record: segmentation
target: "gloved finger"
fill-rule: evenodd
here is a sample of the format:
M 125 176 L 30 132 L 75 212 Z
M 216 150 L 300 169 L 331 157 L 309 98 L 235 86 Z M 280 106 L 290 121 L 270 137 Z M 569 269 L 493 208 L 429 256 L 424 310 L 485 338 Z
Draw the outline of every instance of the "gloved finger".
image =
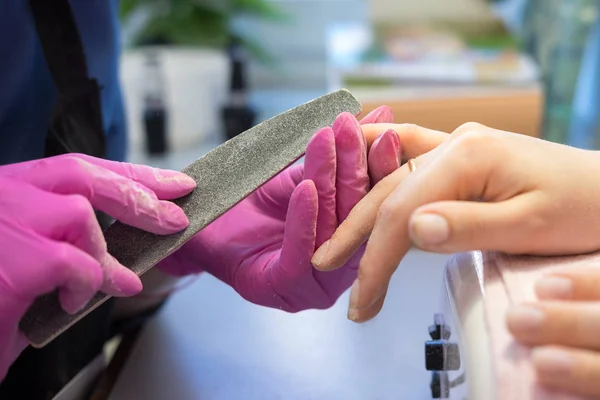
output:
M 600 329 L 600 303 L 594 302 L 566 302 L 554 301 L 521 305 L 510 309 L 507 315 L 507 327 L 516 340 L 525 344 L 533 346 L 554 344 L 593 350 L 600 350 L 600 337 L 597 333 Z
M 278 294 L 285 294 L 294 299 L 294 303 L 302 304 L 307 308 L 325 308 L 329 303 L 327 296 L 319 287 L 312 274 L 313 270 L 310 260 L 315 247 L 318 211 L 318 197 L 316 187 L 312 181 L 306 180 L 298 185 L 291 198 L 285 223 L 282 247 L 278 265 L 270 269 L 271 278 L 270 282 Z M 288 309 L 293 312 L 297 310 Z
M 95 209 L 101 211 L 126 224 L 157 234 L 170 234 L 178 232 L 187 227 L 189 222 L 183 210 L 170 201 L 159 200 L 154 192 L 143 185 L 123 176 L 111 171 L 72 157 L 63 161 L 62 168 L 47 168 L 42 175 L 37 169 L 30 169 L 22 173 L 18 178 L 41 189 L 58 194 L 76 194 L 86 197 Z
M 575 268 L 553 273 L 546 276 L 537 281 L 535 288 L 538 298 L 545 300 L 564 300 L 587 301 L 596 301 L 600 300 L 600 268 L 589 267 L 591 268 Z
M 45 176 L 46 172 L 53 169 L 58 169 L 67 175 L 72 168 L 78 170 L 82 168 L 89 168 L 91 164 L 103 170 L 107 170 L 126 178 L 130 179 L 146 187 L 155 193 L 160 200 L 168 200 L 181 197 L 191 192 L 196 186 L 196 182 L 190 177 L 178 171 L 164 170 L 147 166 L 106 160 L 82 154 L 67 154 L 48 158 L 3 166 L 3 174 L 11 175 L 20 174 L 26 171 L 30 174 L 37 174 Z M 76 165 L 81 160 L 81 166 Z
M 12 244 L 17 248 L 28 248 L 27 252 L 19 254 L 15 266 L 21 265 L 33 269 L 34 273 L 28 274 L 12 274 L 2 277 L 15 292 L 31 297 L 31 302 L 36 297 L 59 288 L 59 297 L 62 307 L 66 312 L 73 313 L 82 308 L 101 287 L 103 280 L 102 266 L 93 257 L 68 243 L 52 241 L 34 232 L 25 230 L 20 226 L 14 225 L 4 233 L 9 236 L 2 239 Z M 1 254 L 3 259 L 9 260 L 16 255 Z
M 379 107 L 368 113 L 365 117 L 360 120 L 361 125 L 369 124 L 382 123 L 393 123 L 394 118 L 392 109 L 388 106 L 383 105 Z
M 531 194 L 525 194 L 500 202 L 490 203 L 463 201 L 446 201 L 430 203 L 415 210 L 409 221 L 409 234 L 414 244 L 422 250 L 441 253 L 451 253 L 478 250 L 489 250 L 521 253 L 530 248 L 530 240 L 531 232 L 523 222 L 532 212 L 531 208 L 536 204 Z
M 304 179 L 312 181 L 316 188 L 318 196 L 318 213 L 316 233 L 316 246 L 319 246 L 331 237 L 338 224 L 336 210 L 336 149 L 333 129 L 327 127 L 320 130 L 313 136 L 307 147 L 304 165 Z
M 386 131 L 391 129 L 397 133 L 402 147 L 402 156 L 406 159 L 414 158 L 419 156 L 432 150 L 444 142 L 450 135 L 444 132 L 428 129 L 412 124 L 402 124 L 378 123 L 376 124 L 366 124 L 361 126 L 364 135 L 369 146 L 382 134 Z
M 289 167 L 268 181 L 251 194 L 246 201 L 250 202 L 261 211 L 278 219 L 284 220 L 287 212 L 286 208 L 280 206 L 283 204 L 288 204 L 291 196 L 298 184 L 303 181 L 304 171 L 304 164 L 297 164 Z
M 597 384 L 600 379 L 600 354 L 597 352 L 582 350 L 558 346 L 545 346 L 532 349 L 532 359 L 536 372 L 537 378 L 541 384 L 552 390 L 575 395 L 596 398 L 600 397 L 600 385 Z
M 47 193 L 42 193 L 45 207 L 41 208 L 34 205 L 27 208 L 30 212 L 24 212 L 20 219 L 40 235 L 59 242 L 67 242 L 87 253 L 99 262 L 103 271 L 103 284 L 100 291 L 113 296 L 132 296 L 142 291 L 142 284 L 140 278 L 132 271 L 119 263 L 113 256 L 108 253 L 106 243 L 92 207 L 88 200 L 78 195 L 63 196 Z
M 341 113 L 334 123 L 333 128 L 335 139 L 337 163 L 336 182 L 336 199 L 337 219 L 339 223 L 345 219 L 353 208 L 366 194 L 369 188 L 369 177 L 367 171 L 367 157 L 366 142 L 359 124 L 355 117 L 349 113 Z
M 368 158 L 368 169 L 372 187 L 385 177 L 393 172 L 401 166 L 401 146 L 398 135 L 392 130 L 387 130 L 375 140 L 369 151 Z

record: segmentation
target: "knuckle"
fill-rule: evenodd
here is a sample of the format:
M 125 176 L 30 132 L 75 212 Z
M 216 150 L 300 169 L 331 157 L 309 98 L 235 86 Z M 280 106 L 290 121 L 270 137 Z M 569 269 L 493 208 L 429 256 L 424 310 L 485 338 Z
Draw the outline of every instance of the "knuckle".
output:
M 397 208 L 396 202 L 389 198 L 388 197 L 381 205 L 377 213 L 377 221 L 388 221 L 394 218 Z
M 86 178 L 95 175 L 96 167 L 92 164 L 76 155 L 69 154 L 60 159 L 60 164 L 63 169 L 68 172 L 68 176 L 75 180 L 80 181 L 86 180 Z
M 64 166 L 70 168 L 76 169 L 78 170 L 82 168 L 87 164 L 89 165 L 89 163 L 82 159 L 76 154 L 70 154 L 64 156 L 60 159 L 60 163 Z
M 485 126 L 479 123 L 473 122 L 468 122 L 464 123 L 454 130 L 453 135 L 461 135 L 469 132 L 478 131 L 483 131 L 487 129 Z
M 469 130 L 452 137 L 451 147 L 453 154 L 456 154 L 460 156 L 461 160 L 467 161 L 471 161 L 478 156 L 484 154 L 489 156 L 488 150 L 493 147 L 494 137 L 489 132 L 478 130 Z
M 77 194 L 67 196 L 67 203 L 71 213 L 76 219 L 85 221 L 86 223 L 92 220 L 95 220 L 95 215 L 94 210 L 91 204 L 88 199 L 84 196 Z
M 62 243 L 57 243 L 53 250 L 51 258 L 54 267 L 64 269 L 66 266 L 67 268 L 72 264 L 73 252 L 73 248 L 69 244 L 65 242 L 60 242 Z

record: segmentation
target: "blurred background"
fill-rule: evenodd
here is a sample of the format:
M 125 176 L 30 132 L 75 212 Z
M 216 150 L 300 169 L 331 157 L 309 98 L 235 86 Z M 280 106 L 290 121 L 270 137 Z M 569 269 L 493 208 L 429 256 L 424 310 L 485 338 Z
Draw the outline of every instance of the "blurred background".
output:
M 398 122 L 411 122 L 449 132 L 468 120 L 584 148 L 598 148 L 598 61 L 599 55 L 598 1 L 591 0 L 353 0 L 121 0 L 123 42 L 122 75 L 130 132 L 130 154 L 133 161 L 160 164 L 177 158 L 183 165 L 197 158 L 198 154 L 263 120 L 341 86 L 350 89 L 362 101 L 366 111 L 384 103 L 393 107 Z
M 120 0 L 124 49 L 121 68 L 130 134 L 129 160 L 179 170 L 217 145 L 268 118 L 332 90 L 346 87 L 360 99 L 366 112 L 385 103 L 393 108 L 397 122 L 409 122 L 449 132 L 471 120 L 497 128 L 590 149 L 600 149 L 599 93 L 600 29 L 598 0 Z M 347 293 L 329 310 L 289 314 L 254 306 L 207 274 L 172 299 L 144 331 L 122 370 L 110 399 L 208 399 L 212 400 L 319 399 L 434 399 L 434 376 L 424 368 L 423 345 L 435 313 L 445 309 L 443 275 L 447 256 L 412 251 L 394 275 L 382 314 L 368 324 L 356 325 L 346 320 Z M 459 399 L 465 398 L 464 389 L 454 389 Z

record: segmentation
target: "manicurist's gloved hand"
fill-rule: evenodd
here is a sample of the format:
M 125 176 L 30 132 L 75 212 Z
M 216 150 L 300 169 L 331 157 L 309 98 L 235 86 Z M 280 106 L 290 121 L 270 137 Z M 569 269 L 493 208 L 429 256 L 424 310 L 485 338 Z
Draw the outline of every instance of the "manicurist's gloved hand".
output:
M 173 199 L 189 193 L 195 186 L 195 182 L 181 173 L 154 169 L 150 167 L 106 161 L 79 155 L 65 155 L 50 158 L 0 167 L 0 380 L 4 378 L 8 368 L 28 344 L 18 327 L 18 323 L 36 297 L 58 289 L 61 305 L 66 312 L 73 313 L 82 308 L 99 290 L 114 296 L 131 296 L 143 289 L 139 278 L 109 254 L 101 230 L 94 213 L 95 208 L 127 224 L 158 234 L 174 233 L 187 227 L 188 221 L 182 210 L 165 199 Z
M 344 220 L 351 210 L 367 193 L 371 185 L 397 169 L 400 164 L 400 143 L 397 134 L 389 129 L 376 139 L 368 152 L 368 143 L 357 120 L 350 113 L 340 114 L 332 128 L 324 128 L 317 132 L 308 146 L 304 164 L 288 168 L 203 230 L 170 257 L 158 264 L 162 270 L 171 274 L 181 276 L 205 270 L 231 286 L 246 299 L 257 304 L 292 312 L 308 309 L 323 309 L 331 306 L 354 281 L 362 249 L 340 269 L 333 272 L 319 272 L 311 266 L 311 258 L 316 248 L 331 237 L 337 226 Z M 360 123 L 391 122 L 393 118 L 390 108 L 381 107 L 365 117 Z

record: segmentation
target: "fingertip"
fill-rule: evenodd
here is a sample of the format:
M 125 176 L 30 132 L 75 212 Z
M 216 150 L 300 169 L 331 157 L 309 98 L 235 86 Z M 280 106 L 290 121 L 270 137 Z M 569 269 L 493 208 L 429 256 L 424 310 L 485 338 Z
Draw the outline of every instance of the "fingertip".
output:
M 302 203 L 305 208 L 304 212 L 317 215 L 316 214 L 318 206 L 318 196 L 316 186 L 314 182 L 310 179 L 306 179 L 299 183 L 295 190 L 294 190 L 290 199 L 290 207 L 295 206 L 299 203 Z
M 318 209 L 318 200 L 316 188 L 314 184 L 311 180 L 303 180 L 295 189 L 291 196 L 285 223 L 283 241 L 281 251 L 279 267 L 274 272 L 279 278 L 284 277 L 282 281 L 293 282 L 311 271 L 310 259 L 314 251 L 316 236 Z
M 107 254 L 106 261 L 104 265 L 104 282 L 101 291 L 111 296 L 126 297 L 135 295 L 141 292 L 143 288 L 142 282 L 138 275 L 118 262 L 112 255 Z
M 321 145 L 326 144 L 333 142 L 334 134 L 332 127 L 325 127 L 320 129 L 313 135 L 308 144 L 307 149 L 313 147 Z
M 349 133 L 360 133 L 363 137 L 360 125 L 354 115 L 348 112 L 344 112 L 339 115 L 336 119 L 334 123 L 332 128 L 336 139 L 340 136 L 346 135 Z
M 176 182 L 182 189 L 186 189 L 193 190 L 197 185 L 196 181 L 188 175 L 182 172 L 170 170 L 162 170 L 162 175 L 167 179 Z
M 392 123 L 394 119 L 393 110 L 388 106 L 384 105 L 375 109 L 369 113 L 363 118 L 361 119 L 360 123 L 361 125 L 365 124 L 380 123 Z
M 305 158 L 305 175 L 307 179 L 320 180 L 318 181 L 331 179 L 330 175 L 335 176 L 336 161 L 335 138 L 332 128 L 328 127 L 318 130 L 308 143 Z
M 369 321 L 375 318 L 381 311 L 383 307 L 385 301 L 386 293 L 382 295 L 370 305 L 366 307 L 361 308 L 353 307 L 352 302 L 352 293 L 351 296 L 351 302 L 349 306 L 348 311 L 347 318 L 351 321 L 357 323 L 364 323 Z M 355 281 L 355 286 L 358 281 L 359 280 Z M 355 288 L 353 284 L 353 291 Z
M 451 228 L 449 222 L 443 215 L 432 212 L 420 212 L 416 211 L 410 218 L 409 223 L 409 235 L 415 245 L 416 245 L 422 249 L 434 249 L 445 244 L 450 240 L 451 234 Z
M 189 219 L 182 209 L 174 203 L 164 200 L 160 202 L 162 209 L 162 218 L 159 218 L 159 223 L 157 229 L 154 233 L 159 234 L 170 234 L 179 232 L 185 229 L 189 226 Z
M 182 172 L 171 170 L 153 169 L 155 178 L 157 185 L 150 185 L 150 189 L 154 191 L 159 198 L 165 200 L 178 198 L 187 195 L 195 190 L 197 183 L 192 177 Z M 143 181 L 150 181 L 148 179 Z
M 395 131 L 391 129 L 386 131 L 375 140 L 369 151 L 368 159 L 369 171 L 373 182 L 371 183 L 375 184 L 388 175 L 392 173 L 400 167 L 401 163 L 401 146 L 399 137 Z

